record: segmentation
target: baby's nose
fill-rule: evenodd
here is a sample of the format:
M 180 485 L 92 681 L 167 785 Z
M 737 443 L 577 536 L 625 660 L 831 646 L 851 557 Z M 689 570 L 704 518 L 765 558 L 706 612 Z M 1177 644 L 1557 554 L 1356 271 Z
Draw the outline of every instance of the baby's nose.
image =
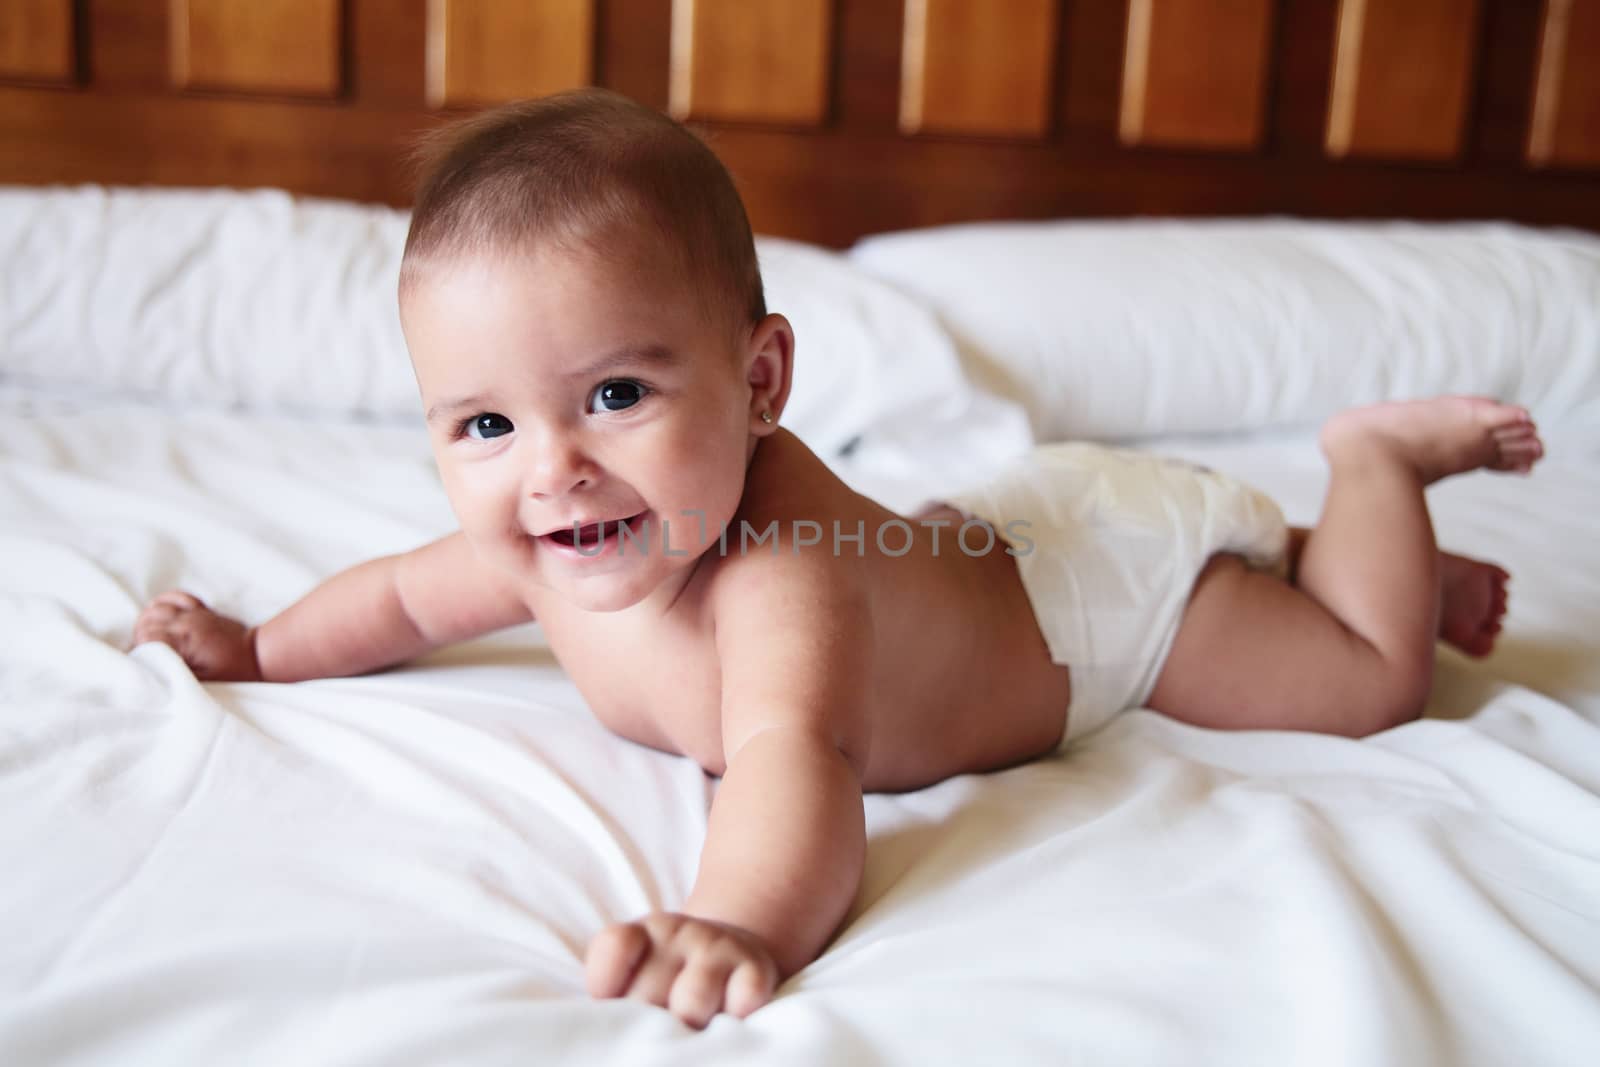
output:
M 559 497 L 590 483 L 593 478 L 593 464 L 586 454 L 571 441 L 548 437 L 537 449 L 529 466 L 526 477 L 526 495 L 538 499 L 547 499 Z

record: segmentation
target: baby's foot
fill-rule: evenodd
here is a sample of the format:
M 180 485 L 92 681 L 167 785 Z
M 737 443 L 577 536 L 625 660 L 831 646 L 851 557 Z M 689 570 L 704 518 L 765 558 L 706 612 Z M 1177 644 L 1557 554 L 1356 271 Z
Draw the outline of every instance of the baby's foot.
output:
M 1380 457 L 1396 459 L 1413 469 L 1425 486 L 1453 474 L 1482 468 L 1526 473 L 1543 454 L 1543 445 L 1527 410 L 1482 397 L 1450 396 L 1418 401 L 1380 404 L 1347 410 L 1329 420 L 1321 432 L 1321 446 L 1331 463 Z
M 1441 609 L 1438 635 L 1440 639 L 1474 658 L 1489 655 L 1502 628 L 1501 621 L 1506 611 L 1508 573 L 1495 564 L 1442 552 L 1438 555 L 1441 586 Z

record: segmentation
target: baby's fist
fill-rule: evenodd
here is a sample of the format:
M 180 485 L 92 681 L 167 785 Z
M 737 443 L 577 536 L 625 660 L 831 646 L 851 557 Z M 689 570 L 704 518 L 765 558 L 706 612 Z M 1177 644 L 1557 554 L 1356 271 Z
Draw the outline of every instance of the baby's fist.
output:
M 134 643 L 163 642 L 178 652 L 200 681 L 261 681 L 252 633 L 240 622 L 215 613 L 197 598 L 186 593 L 174 591 L 159 595 L 141 612 L 134 629 Z
M 588 946 L 586 962 L 587 989 L 598 998 L 628 997 L 664 1007 L 692 1027 L 703 1028 L 721 1010 L 742 1018 L 771 1000 L 779 975 L 776 962 L 760 938 L 738 927 L 681 914 L 657 912 L 635 922 L 612 925 L 596 936 Z

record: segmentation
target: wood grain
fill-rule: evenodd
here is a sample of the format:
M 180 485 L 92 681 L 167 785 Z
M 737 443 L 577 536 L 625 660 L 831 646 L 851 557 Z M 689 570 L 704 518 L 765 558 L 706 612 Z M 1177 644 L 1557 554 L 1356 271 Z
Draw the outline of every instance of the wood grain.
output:
M 428 99 L 434 106 L 488 104 L 536 96 L 593 84 L 596 12 L 594 0 L 430 0 L 428 35 Z
M 169 90 L 172 84 L 171 41 L 171 4 L 141 0 L 97 0 L 87 8 L 85 35 L 89 45 L 87 64 L 90 88 L 97 93 Z
M 340 0 L 253 0 L 247 4 L 231 0 L 170 0 L 171 82 L 178 88 L 333 97 L 342 89 Z
M 672 9 L 671 0 L 604 0 L 598 12 L 598 48 L 596 80 L 603 85 L 659 110 L 666 110 L 668 103 Z
M 1464 139 L 1473 149 L 1451 163 L 1419 167 L 1354 157 L 1331 161 L 1324 149 L 1340 0 L 1277 0 L 1260 153 L 1124 146 L 1119 138 L 1129 0 L 1061 0 L 1051 127 L 1041 139 L 906 135 L 899 130 L 904 0 L 833 0 L 827 121 L 822 126 L 705 119 L 707 140 L 732 170 L 758 231 L 843 246 L 868 233 L 978 219 L 1120 216 L 1294 215 L 1329 218 L 1489 218 L 1600 229 L 1600 174 L 1526 164 L 1544 5 L 1526 0 L 1483 0 L 1482 54 Z M 404 204 L 413 190 L 406 154 L 420 133 L 450 116 L 427 105 L 423 74 L 427 0 L 341 0 L 345 92 L 336 97 L 173 91 L 170 84 L 169 0 L 97 0 L 74 4 L 80 51 L 76 84 L 18 83 L 0 87 L 0 181 L 271 185 L 307 194 Z M 596 0 L 596 80 L 658 108 L 668 103 L 672 0 Z M 1600 62 L 1593 40 L 1568 27 L 1567 66 Z
M 1125 144 L 1208 148 L 1224 150 L 1253 149 L 1262 142 L 1274 7 L 1273 0 L 1130 0 L 1119 136 Z
M 1477 33 L 1481 14 L 1479 0 L 1342 0 L 1326 144 L 1329 155 L 1440 161 L 1456 160 L 1463 151 L 1467 112 L 1472 96 Z
M 1527 157 L 1534 166 L 1600 167 L 1600 61 L 1600 3 L 1595 0 L 1546 0 L 1543 19 Z
M 978 5 L 967 0 L 905 0 L 902 89 L 899 124 L 906 133 L 931 132 L 1029 138 L 1043 137 L 1050 129 L 1059 15 L 1058 0 L 1000 0 Z
M 675 117 L 806 126 L 820 125 L 827 120 L 832 47 L 832 1 L 825 0 L 673 0 L 669 110 Z
M 426 37 L 428 0 L 346 0 L 347 38 L 345 81 L 351 100 L 358 103 L 416 107 L 424 103 L 426 96 Z
M 73 0 L 6 0 L 0 7 L 0 78 L 65 82 L 70 81 L 75 73 Z

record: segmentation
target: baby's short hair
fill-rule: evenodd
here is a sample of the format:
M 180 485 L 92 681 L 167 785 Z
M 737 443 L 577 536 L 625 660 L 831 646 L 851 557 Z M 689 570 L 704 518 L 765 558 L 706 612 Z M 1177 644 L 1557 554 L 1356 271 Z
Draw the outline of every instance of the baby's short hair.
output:
M 709 314 L 731 315 L 738 324 L 754 324 L 767 313 L 750 224 L 730 175 L 711 150 L 681 124 L 618 93 L 588 88 L 498 107 L 445 127 L 426 138 L 418 150 L 422 173 L 402 262 L 401 292 L 417 282 L 425 267 L 473 254 L 512 254 L 543 240 L 578 249 L 642 240 L 673 256 L 673 265 L 698 286 Z

